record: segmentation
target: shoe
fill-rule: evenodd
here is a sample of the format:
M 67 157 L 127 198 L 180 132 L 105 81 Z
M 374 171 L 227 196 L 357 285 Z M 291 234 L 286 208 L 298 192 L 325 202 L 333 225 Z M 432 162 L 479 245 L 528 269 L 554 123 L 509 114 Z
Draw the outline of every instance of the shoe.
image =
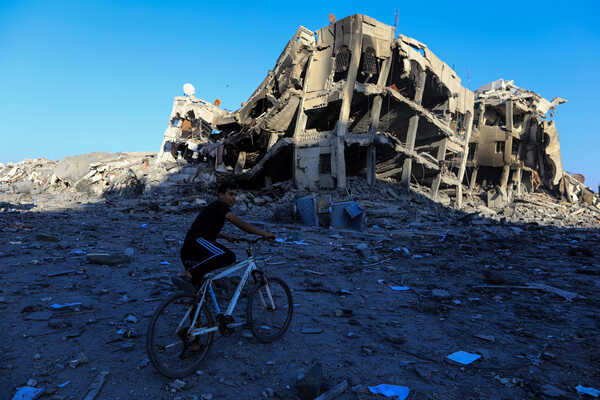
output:
M 215 172 L 224 173 L 230 173 L 229 169 L 228 169 L 223 165 L 219 165 L 215 170 Z

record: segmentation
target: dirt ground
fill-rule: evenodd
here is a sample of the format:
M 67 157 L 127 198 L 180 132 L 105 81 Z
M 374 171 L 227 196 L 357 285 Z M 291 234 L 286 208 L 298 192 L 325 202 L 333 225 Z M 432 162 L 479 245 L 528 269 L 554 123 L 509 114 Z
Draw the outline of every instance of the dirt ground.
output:
M 364 232 L 309 227 L 287 221 L 278 223 L 268 217 L 268 205 L 241 212 L 244 218 L 263 225 L 289 242 L 264 244 L 258 254 L 267 258 L 261 265 L 271 275 L 283 278 L 293 290 L 295 311 L 291 327 L 280 341 L 260 345 L 247 330 L 238 331 L 228 338 L 218 337 L 198 372 L 177 382 L 163 377 L 148 363 L 144 338 L 153 311 L 173 290 L 169 278 L 182 270 L 178 255 L 180 244 L 197 211 L 193 209 L 173 210 L 158 198 L 73 204 L 66 208 L 6 203 L 0 214 L 0 346 L 0 398 L 12 399 L 18 387 L 29 385 L 46 390 L 40 398 L 83 399 L 101 374 L 108 372 L 97 399 L 223 399 L 296 398 L 296 376 L 317 361 L 323 365 L 323 391 L 347 379 L 348 387 L 338 399 L 373 399 L 368 386 L 390 384 L 410 387 L 410 399 L 585 399 L 575 390 L 578 385 L 600 389 L 600 230 L 487 218 L 452 210 L 414 196 L 400 203 L 390 198 L 364 203 L 371 216 Z M 128 247 L 134 250 L 133 262 L 115 266 L 89 264 L 84 254 L 103 251 L 122 255 Z M 468 366 L 453 362 L 446 356 L 461 350 L 482 356 Z M 240 259 L 244 257 L 245 244 L 231 244 Z M 52 310 L 51 304 L 82 303 L 62 310 Z M 135 338 L 123 338 L 122 330 L 133 330 Z M 243 235 L 230 225 L 225 232 Z M 301 240 L 308 245 L 296 244 L 290 240 Z M 132 314 L 137 322 L 124 320 Z

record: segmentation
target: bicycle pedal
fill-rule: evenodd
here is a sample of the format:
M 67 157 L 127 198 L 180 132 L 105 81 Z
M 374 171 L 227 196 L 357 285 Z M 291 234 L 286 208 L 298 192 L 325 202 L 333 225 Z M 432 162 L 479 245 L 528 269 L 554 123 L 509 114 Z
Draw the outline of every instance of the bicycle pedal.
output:
M 233 328 L 229 328 L 228 325 L 234 322 L 234 318 L 232 316 L 223 314 L 219 314 L 216 318 L 218 324 L 219 330 L 222 336 L 227 337 L 231 335 L 234 331 L 234 329 Z

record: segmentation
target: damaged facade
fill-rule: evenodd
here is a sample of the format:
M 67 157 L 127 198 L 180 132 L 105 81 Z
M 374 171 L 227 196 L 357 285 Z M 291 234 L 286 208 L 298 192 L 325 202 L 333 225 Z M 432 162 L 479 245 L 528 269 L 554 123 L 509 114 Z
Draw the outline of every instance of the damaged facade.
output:
M 495 81 L 473 92 L 462 86 L 460 78 L 423 43 L 400 34 L 395 38 L 394 28 L 366 16 L 357 14 L 333 23 L 315 32 L 301 26 L 288 43 L 273 68 L 249 99 L 235 112 L 226 111 L 191 94 L 176 98 L 159 157 L 161 161 L 184 156 L 189 161 L 202 160 L 202 146 L 209 142 L 214 130 L 221 133 L 225 165 L 239 179 L 251 180 L 259 183 L 293 179 L 296 187 L 311 190 L 346 187 L 347 175 L 364 176 L 370 185 L 378 178 L 395 178 L 410 187 L 411 182 L 427 187 L 431 197 L 437 199 L 440 188 L 451 188 L 459 208 L 462 202 L 462 183 L 494 183 L 506 195 L 510 179 L 519 193 L 524 188 L 534 190 L 538 181 L 548 189 L 562 185 L 566 197 L 576 196 L 585 186 L 565 174 L 562 168 L 558 135 L 552 118 L 555 106 L 566 101 L 557 97 L 551 103 L 535 93 L 518 88 L 511 82 Z M 181 119 L 189 120 L 187 131 L 181 127 Z
M 468 160 L 468 182 L 471 188 L 479 186 L 485 189 L 493 188 L 488 193 L 488 205 L 496 202 L 503 203 L 512 198 L 513 192 L 520 196 L 523 191 L 534 191 L 541 187 L 554 192 L 571 202 L 583 199 L 592 192 L 583 184 L 583 179 L 578 179 L 563 170 L 558 133 L 554 121 L 555 107 L 568 101 L 557 96 L 550 102 L 534 92 L 517 87 L 513 81 L 506 81 L 499 79 L 480 88 L 475 93 L 475 118 L 472 136 L 470 140 Z

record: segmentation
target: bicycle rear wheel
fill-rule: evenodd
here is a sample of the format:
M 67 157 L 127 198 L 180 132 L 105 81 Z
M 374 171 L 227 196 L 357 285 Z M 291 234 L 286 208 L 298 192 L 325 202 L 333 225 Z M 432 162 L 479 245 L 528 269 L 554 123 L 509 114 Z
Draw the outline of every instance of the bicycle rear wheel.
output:
M 148 329 L 146 344 L 148 356 L 153 365 L 161 374 L 170 378 L 178 378 L 186 376 L 196 371 L 197 367 L 206 356 L 213 339 L 214 333 L 198 336 L 194 339 L 190 340 L 187 333 L 192 321 L 198 302 L 193 295 L 182 293 L 175 293 L 164 301 L 154 313 Z M 214 321 L 208 308 L 204 305 L 197 318 L 194 328 L 214 326 Z
M 255 338 L 261 342 L 268 343 L 278 339 L 285 333 L 288 328 L 292 318 L 293 312 L 293 303 L 291 291 L 285 282 L 278 278 L 265 278 L 249 295 L 248 299 L 247 318 L 248 323 Z

